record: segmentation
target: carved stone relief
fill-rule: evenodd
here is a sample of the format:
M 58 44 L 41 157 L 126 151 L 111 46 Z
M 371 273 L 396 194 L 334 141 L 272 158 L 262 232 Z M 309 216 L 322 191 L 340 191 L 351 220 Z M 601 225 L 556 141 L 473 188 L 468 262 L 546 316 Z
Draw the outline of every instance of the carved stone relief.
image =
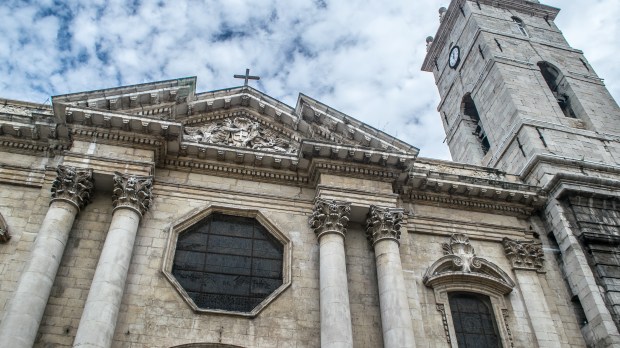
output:
M 113 203 L 114 209 L 124 207 L 132 209 L 142 215 L 147 211 L 151 203 L 152 177 L 137 176 L 121 174 L 117 172 L 114 176 Z
M 94 184 L 92 169 L 83 169 L 60 165 L 57 168 L 57 176 L 52 185 L 51 191 L 52 193 L 52 201 L 57 200 L 62 200 L 71 202 L 80 209 L 89 203 Z
M 517 241 L 506 237 L 502 241 L 505 253 L 511 264 L 514 269 L 534 270 L 540 272 L 544 272 L 544 253 L 542 249 L 542 244 L 531 241 Z
M 235 117 L 197 127 L 184 127 L 185 135 L 184 139 L 187 141 L 209 144 L 223 145 L 235 147 L 253 149 L 263 151 L 291 154 L 296 154 L 298 151 L 298 145 L 283 137 L 274 131 L 264 127 L 259 123 L 244 117 Z
M 346 229 L 349 219 L 349 215 L 351 210 L 350 203 L 317 198 L 314 207 L 313 212 L 309 219 L 310 226 L 314 231 L 318 238 L 325 233 L 337 233 L 344 236 L 346 233 Z
M 379 241 L 385 239 L 392 239 L 398 242 L 400 238 L 403 215 L 402 209 L 384 208 L 375 206 L 371 206 L 366 223 L 366 229 L 367 237 L 371 244 L 374 245 Z

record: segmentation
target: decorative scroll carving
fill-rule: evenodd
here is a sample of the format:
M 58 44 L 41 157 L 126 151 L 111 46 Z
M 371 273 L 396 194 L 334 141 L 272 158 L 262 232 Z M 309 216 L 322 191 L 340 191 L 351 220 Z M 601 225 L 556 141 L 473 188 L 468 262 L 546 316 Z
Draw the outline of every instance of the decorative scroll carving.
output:
M 501 310 L 504 321 L 506 331 L 508 335 L 509 343 L 510 341 L 510 347 L 512 348 L 514 347 L 514 343 L 510 327 L 509 328 L 508 319 L 509 315 L 507 314 L 509 313 L 507 309 L 503 309 Z
M 542 249 L 542 244 L 531 241 L 518 241 L 505 237 L 502 242 L 503 242 L 504 249 L 506 256 L 510 261 L 513 268 L 514 269 L 534 270 L 540 272 L 544 272 L 544 253 Z
M 310 226 L 314 231 L 318 238 L 327 233 L 337 233 L 344 236 L 346 233 L 346 229 L 349 219 L 349 215 L 351 210 L 350 203 L 332 200 L 328 200 L 317 198 L 315 201 L 314 209 L 312 214 L 309 219 Z
M 272 130 L 262 127 L 259 123 L 244 117 L 237 117 L 233 119 L 229 118 L 219 122 L 209 124 L 199 127 L 184 127 L 185 135 L 184 139 L 189 141 L 208 144 L 212 144 L 253 149 L 263 151 L 291 154 L 296 154 L 299 148 L 288 139 L 282 138 L 279 134 Z
M 450 239 L 449 243 L 443 243 L 442 246 L 444 255 L 452 255 L 457 256 L 451 260 L 453 260 L 454 265 L 464 272 L 472 272 L 472 269 L 480 269 L 481 265 L 480 259 L 475 255 L 475 251 L 468 238 L 465 234 L 453 234 Z
M 11 236 L 9 232 L 8 226 L 2 215 L 0 215 L 0 243 L 5 243 L 9 241 L 11 237 Z
M 60 165 L 56 169 L 57 176 L 51 187 L 52 197 L 51 201 L 60 200 L 70 202 L 80 209 L 90 202 L 91 193 L 94 187 L 94 181 L 92 169 L 87 169 L 77 168 Z
M 463 234 L 453 234 L 448 243 L 443 243 L 442 245 L 444 256 L 440 258 L 428 268 L 423 278 L 424 284 L 429 287 L 446 286 L 459 288 L 460 286 L 470 289 L 474 286 L 480 289 L 486 289 L 493 293 L 498 293 L 504 295 L 510 293 L 516 284 L 510 278 L 499 266 L 483 258 L 476 256 L 475 251 L 467 236 Z
M 451 340 L 449 326 L 445 308 L 445 304 L 436 304 L 436 306 L 437 310 L 441 313 L 444 330 L 446 335 L 447 343 L 451 344 Z
M 151 203 L 152 177 L 127 175 L 115 172 L 114 178 L 113 201 L 113 205 L 114 209 L 121 208 L 123 207 L 132 209 L 142 215 L 147 211 Z
M 402 209 L 386 208 L 377 207 L 373 205 L 370 208 L 366 223 L 366 231 L 368 240 L 374 245 L 379 241 L 385 239 L 392 239 L 398 242 L 400 238 L 403 215 Z

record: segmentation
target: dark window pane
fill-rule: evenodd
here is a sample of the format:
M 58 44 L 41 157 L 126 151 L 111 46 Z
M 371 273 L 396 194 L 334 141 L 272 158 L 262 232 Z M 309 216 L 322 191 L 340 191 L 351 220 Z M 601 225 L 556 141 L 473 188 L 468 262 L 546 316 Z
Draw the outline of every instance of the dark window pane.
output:
M 253 218 L 230 216 L 219 214 L 212 214 L 187 230 L 179 236 L 173 266 L 172 273 L 199 308 L 249 312 L 282 284 L 283 246 L 262 226 Z
M 193 232 L 187 232 L 180 235 L 178 239 L 177 246 L 177 250 L 202 251 L 204 252 L 206 249 L 207 235 L 205 234 Z
M 268 258 L 281 259 L 283 253 L 281 245 L 279 249 L 273 242 L 269 241 L 255 240 L 254 243 L 254 256 L 264 258 Z
M 499 335 L 493 314 L 492 307 L 490 300 L 487 296 L 470 293 L 449 293 L 449 302 L 455 330 L 457 338 L 458 346 L 464 348 L 490 348 L 501 347 Z
M 211 235 L 209 238 L 209 243 L 207 247 L 207 251 L 217 253 L 250 256 L 252 255 L 252 239 L 246 239 L 216 235 Z
M 274 278 L 282 278 L 282 261 L 280 260 L 260 259 L 257 258 L 253 259 L 252 272 L 254 276 Z
M 181 250 L 177 250 L 175 255 L 175 259 L 174 263 L 178 266 L 179 269 L 188 270 L 195 270 L 200 271 L 204 269 L 205 258 L 206 254 L 198 252 L 187 251 Z

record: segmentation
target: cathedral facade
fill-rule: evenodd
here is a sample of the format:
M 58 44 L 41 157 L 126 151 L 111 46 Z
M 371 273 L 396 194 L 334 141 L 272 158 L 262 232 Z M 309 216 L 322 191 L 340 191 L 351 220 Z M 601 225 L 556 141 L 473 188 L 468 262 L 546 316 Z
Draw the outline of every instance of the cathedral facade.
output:
M 570 47 L 553 21 L 560 9 L 525 0 L 454 0 L 441 11 L 438 34 L 427 39 L 428 52 L 421 69 L 433 74 L 441 97 L 439 109 L 454 162 L 420 157 L 418 149 L 301 93 L 294 108 L 247 86 L 197 93 L 195 77 L 55 96 L 51 106 L 0 99 L 0 347 L 389 347 L 612 347 L 620 345 L 620 109 L 581 52 Z

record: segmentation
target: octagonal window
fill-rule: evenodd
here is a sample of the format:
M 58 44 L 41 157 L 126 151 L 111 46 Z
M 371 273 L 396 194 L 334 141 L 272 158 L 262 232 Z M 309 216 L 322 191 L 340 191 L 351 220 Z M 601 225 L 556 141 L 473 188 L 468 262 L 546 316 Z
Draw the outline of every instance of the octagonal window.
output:
M 191 301 L 197 310 L 251 313 L 255 314 L 265 305 L 266 299 L 274 297 L 276 291 L 282 290 L 287 280 L 285 276 L 286 242 L 281 235 L 276 236 L 259 221 L 256 216 L 237 216 L 216 211 L 206 214 L 197 222 L 178 232 L 171 266 L 169 270 L 172 276 L 184 293 Z

